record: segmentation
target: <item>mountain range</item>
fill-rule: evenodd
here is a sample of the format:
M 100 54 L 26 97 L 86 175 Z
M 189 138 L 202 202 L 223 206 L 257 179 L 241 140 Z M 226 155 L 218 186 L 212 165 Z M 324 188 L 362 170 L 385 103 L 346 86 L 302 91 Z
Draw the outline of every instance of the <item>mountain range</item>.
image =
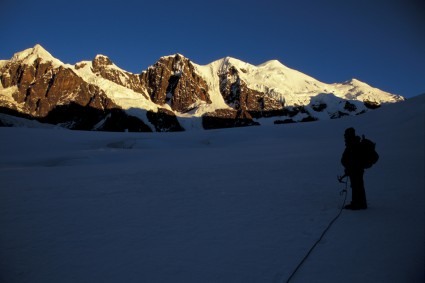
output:
M 0 126 L 14 126 L 17 119 L 30 119 L 40 122 L 77 130 L 128 131 L 179 131 L 203 128 L 208 129 L 267 124 L 302 122 L 338 118 L 349 115 L 358 115 L 377 108 L 383 104 L 404 101 L 403 97 L 380 90 L 358 80 L 354 79 L 341 83 L 326 84 L 298 71 L 288 68 L 275 59 L 257 66 L 229 57 L 218 60 L 206 65 L 199 65 L 180 54 L 162 57 L 154 64 L 138 75 L 124 70 L 115 65 L 107 56 L 98 55 L 91 61 L 82 61 L 73 65 L 64 63 L 54 57 L 39 44 L 33 47 L 17 53 L 10 60 L 0 60 Z

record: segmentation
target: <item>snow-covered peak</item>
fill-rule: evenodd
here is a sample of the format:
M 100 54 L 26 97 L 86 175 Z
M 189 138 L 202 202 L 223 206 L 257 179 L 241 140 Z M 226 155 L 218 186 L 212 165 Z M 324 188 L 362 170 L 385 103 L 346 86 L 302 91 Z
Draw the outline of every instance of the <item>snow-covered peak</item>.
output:
M 324 84 L 311 77 L 300 72 L 289 68 L 284 65 L 277 60 L 271 60 L 257 66 L 253 65 L 232 57 L 226 57 L 209 64 L 210 68 L 217 69 L 216 74 L 226 74 L 233 73 L 235 69 L 238 75 L 246 84 L 251 89 L 268 94 L 279 101 L 286 101 L 286 105 L 304 105 L 308 104 L 313 93 L 316 94 L 321 93 Z
M 172 54 L 160 57 L 159 61 L 163 60 L 167 60 L 171 58 L 174 59 L 174 58 L 179 59 L 185 59 L 190 61 L 190 59 L 183 55 L 179 53 L 174 53 L 176 54 Z
M 14 54 L 14 55 L 11 59 L 12 62 L 18 62 L 30 65 L 36 60 L 38 59 L 42 59 L 43 61 L 47 61 L 52 62 L 52 64 L 56 67 L 63 65 L 64 65 L 64 63 L 54 57 L 46 50 L 40 45 L 36 44 L 33 48 L 29 48 L 23 51 Z
M 275 60 L 270 60 L 263 63 L 257 66 L 258 67 L 276 68 L 288 68 L 279 61 L 274 59 Z
M 111 61 L 109 57 L 104 55 L 98 54 L 98 56 L 97 54 L 93 60 L 93 65 L 97 66 L 98 67 L 102 67 L 112 66 L 114 65 L 112 61 Z
M 372 87 L 367 84 L 356 79 L 352 79 L 343 83 L 330 84 L 324 83 L 314 78 L 299 71 L 287 67 L 277 60 L 271 60 L 256 66 L 231 57 L 226 57 L 205 65 L 214 70 L 213 74 L 221 75 L 226 74 L 234 75 L 236 70 L 237 76 L 245 82 L 248 87 L 254 90 L 265 93 L 279 101 L 285 101 L 285 106 L 305 105 L 309 104 L 312 98 L 320 94 L 332 94 L 340 98 L 345 99 L 374 102 L 379 103 L 396 102 L 404 99 L 402 97 L 388 93 Z
M 34 47 L 26 49 L 20 52 L 14 54 L 13 58 L 11 59 L 16 60 L 23 60 L 32 55 L 33 56 L 43 57 L 46 58 L 53 57 L 51 54 L 40 45 L 38 44 L 37 43 Z
M 383 103 L 391 103 L 401 101 L 405 99 L 401 96 L 389 93 L 373 87 L 363 82 L 353 78 L 351 80 L 341 83 L 337 83 L 329 85 L 328 89 L 331 89 L 333 94 L 334 93 L 341 97 L 347 99 L 358 100 L 362 101 L 375 102 L 380 104 Z
M 235 58 L 231 57 L 225 57 L 210 64 L 219 65 L 219 70 L 217 71 L 221 74 L 226 73 L 231 69 L 235 69 L 239 71 L 239 70 L 243 72 L 247 72 L 247 70 L 253 70 L 251 69 L 256 67 L 255 66 Z
M 110 62 L 110 58 L 107 56 L 102 54 L 98 54 L 95 56 L 95 60 L 109 60 Z
M 115 70 L 123 74 L 127 73 L 130 74 L 134 74 L 121 68 L 116 65 L 108 56 L 100 54 L 99 54 L 95 56 L 95 57 L 90 63 L 93 68 L 98 69 L 104 69 Z M 83 61 L 76 64 L 77 65 L 86 64 L 90 62 L 84 61 Z
M 347 81 L 342 84 L 347 85 L 366 87 L 372 87 L 366 83 L 363 82 L 357 79 L 353 78 L 352 79 Z

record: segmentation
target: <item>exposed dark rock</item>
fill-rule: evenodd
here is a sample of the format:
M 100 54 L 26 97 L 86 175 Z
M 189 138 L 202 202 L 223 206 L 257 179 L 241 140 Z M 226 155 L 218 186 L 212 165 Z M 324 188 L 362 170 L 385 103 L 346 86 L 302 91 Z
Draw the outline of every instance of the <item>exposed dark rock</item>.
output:
M 283 109 L 283 115 L 281 116 L 287 116 L 292 118 L 293 117 L 300 113 L 304 114 L 308 114 L 308 113 L 304 106 L 290 106 L 292 107 L 287 107 Z
M 17 86 L 18 91 L 14 93 L 13 97 L 18 104 L 23 104 L 24 113 L 32 115 L 34 117 L 46 117 L 56 106 L 67 104 L 73 102 L 83 106 L 88 106 L 100 109 L 104 109 L 119 108 L 116 104 L 111 101 L 99 87 L 87 83 L 70 69 L 64 67 L 54 68 L 51 62 L 45 62 L 40 59 L 36 59 L 32 65 L 24 65 L 13 63 L 7 65 L 2 72 L 8 74 L 1 77 L 2 83 L 5 87 L 9 87 L 13 85 Z
M 357 108 L 355 104 L 351 103 L 348 101 L 346 101 L 345 104 L 344 109 L 350 112 L 353 112 L 357 110 Z
M 350 115 L 349 114 L 339 111 L 338 111 L 334 113 L 330 116 L 331 119 L 335 119 L 340 118 L 346 116 Z
M 103 131 L 122 132 L 126 131 L 131 132 L 152 132 L 152 129 L 143 122 L 139 118 L 129 115 L 124 111 L 120 109 L 112 109 L 106 116 L 103 123 L 96 128 L 96 130 Z
M 88 106 L 83 106 L 75 102 L 65 105 L 61 105 L 56 107 L 49 112 L 47 116 L 39 119 L 41 122 L 59 125 L 66 128 L 76 130 L 93 130 L 96 124 L 100 122 L 105 116 L 105 112 L 102 110 Z
M 311 106 L 313 110 L 317 112 L 321 112 L 327 108 L 327 104 L 323 103 L 316 103 L 318 104 L 314 104 Z
M 276 120 L 275 119 L 274 124 L 287 124 L 294 123 L 296 122 L 292 119 L 287 119 L 283 120 Z
M 73 130 L 94 130 L 119 132 L 123 131 L 138 132 L 151 132 L 152 130 L 138 118 L 127 114 L 121 109 L 110 109 L 104 110 L 92 107 L 93 106 L 82 106 L 76 103 L 70 103 L 70 104 L 58 106 L 51 111 L 49 113 L 46 117 L 40 118 L 38 120 L 45 123 L 55 124 Z
M 262 111 L 248 111 L 253 118 L 269 117 L 284 116 L 285 114 L 286 113 L 284 108 L 280 110 Z
M 147 117 L 150 122 L 155 126 L 156 131 L 161 132 L 167 132 L 184 131 L 184 129 L 179 123 L 176 116 L 175 116 L 173 112 L 166 109 L 160 108 L 159 108 L 157 112 L 149 111 L 147 113 Z
M 7 107 L 0 106 L 0 113 L 1 113 L 17 117 L 27 119 L 33 120 L 34 118 L 34 117 L 28 114 L 23 113 L 17 110 Z
M 365 100 L 364 103 L 365 106 L 369 109 L 376 109 L 381 107 L 381 105 L 379 103 Z
M 242 110 L 237 111 L 235 110 L 223 109 L 219 109 L 214 112 L 206 113 L 202 118 L 203 129 L 212 129 L 223 128 L 238 127 L 259 125 L 259 123 L 252 120 L 252 116 L 246 111 Z
M 317 121 L 318 119 L 314 117 L 310 116 L 308 116 L 304 118 L 299 122 L 310 122 Z

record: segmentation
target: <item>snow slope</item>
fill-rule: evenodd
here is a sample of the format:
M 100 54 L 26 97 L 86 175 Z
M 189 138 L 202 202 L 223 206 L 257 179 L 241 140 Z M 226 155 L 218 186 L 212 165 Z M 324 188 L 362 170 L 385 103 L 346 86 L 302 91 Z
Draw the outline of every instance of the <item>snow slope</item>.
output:
M 265 93 L 273 97 L 279 101 L 285 102 L 286 106 L 308 105 L 312 98 L 320 94 L 333 94 L 338 97 L 348 100 L 366 101 L 379 103 L 391 103 L 403 100 L 402 97 L 372 87 L 367 84 L 355 79 L 342 83 L 327 84 L 319 81 L 303 73 L 285 66 L 277 60 L 271 60 L 257 66 L 255 66 L 232 57 L 227 57 L 211 63 L 202 67 L 214 70 L 210 76 L 204 76 L 207 82 L 215 81 L 218 86 L 218 78 L 216 74 L 228 73 L 230 68 L 236 68 L 241 79 L 246 82 L 249 88 Z
M 365 173 L 366 189 L 370 208 L 365 211 L 344 211 L 291 282 L 424 282 L 424 118 L 425 95 L 387 106 L 360 116 L 310 123 L 173 133 L 118 133 L 63 131 L 51 129 L 0 128 L 0 282 L 284 282 L 330 221 L 338 212 L 343 200 L 339 193 L 344 187 L 336 181 L 336 175 L 343 172 L 339 160 L 344 147 L 343 134 L 345 128 L 352 126 L 376 142 L 380 158 L 379 163 Z
M 106 79 L 92 72 L 92 61 L 83 61 L 75 64 L 82 67 L 74 69 L 74 72 L 89 83 L 100 87 L 105 92 L 107 96 L 123 109 L 127 111 L 130 114 L 139 118 L 147 125 L 151 125 L 151 128 L 154 128 L 146 116 L 146 112 L 149 111 L 158 112 L 158 106 L 149 99 L 145 99 L 148 95 L 144 95 L 133 90 Z M 114 69 L 125 76 L 126 72 L 114 64 L 106 67 Z M 125 81 L 128 78 L 123 77 L 121 81 Z M 95 57 L 102 56 L 104 55 L 98 55 Z

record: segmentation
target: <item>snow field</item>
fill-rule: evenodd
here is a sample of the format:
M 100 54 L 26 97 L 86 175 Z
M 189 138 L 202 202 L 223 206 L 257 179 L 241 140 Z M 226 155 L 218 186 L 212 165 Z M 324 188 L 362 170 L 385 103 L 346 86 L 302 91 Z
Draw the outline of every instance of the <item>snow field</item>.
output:
M 330 221 L 338 213 L 343 197 L 338 194 L 344 187 L 336 181 L 336 175 L 343 173 L 339 160 L 344 149 L 343 130 L 351 125 L 377 143 L 380 161 L 364 175 L 370 209 L 363 211 L 345 211 L 296 275 L 293 282 L 424 282 L 424 95 L 401 103 L 393 104 L 360 116 L 309 123 L 174 133 L 123 133 L 83 132 L 52 129 L 0 128 L 0 282 L 284 282 Z

